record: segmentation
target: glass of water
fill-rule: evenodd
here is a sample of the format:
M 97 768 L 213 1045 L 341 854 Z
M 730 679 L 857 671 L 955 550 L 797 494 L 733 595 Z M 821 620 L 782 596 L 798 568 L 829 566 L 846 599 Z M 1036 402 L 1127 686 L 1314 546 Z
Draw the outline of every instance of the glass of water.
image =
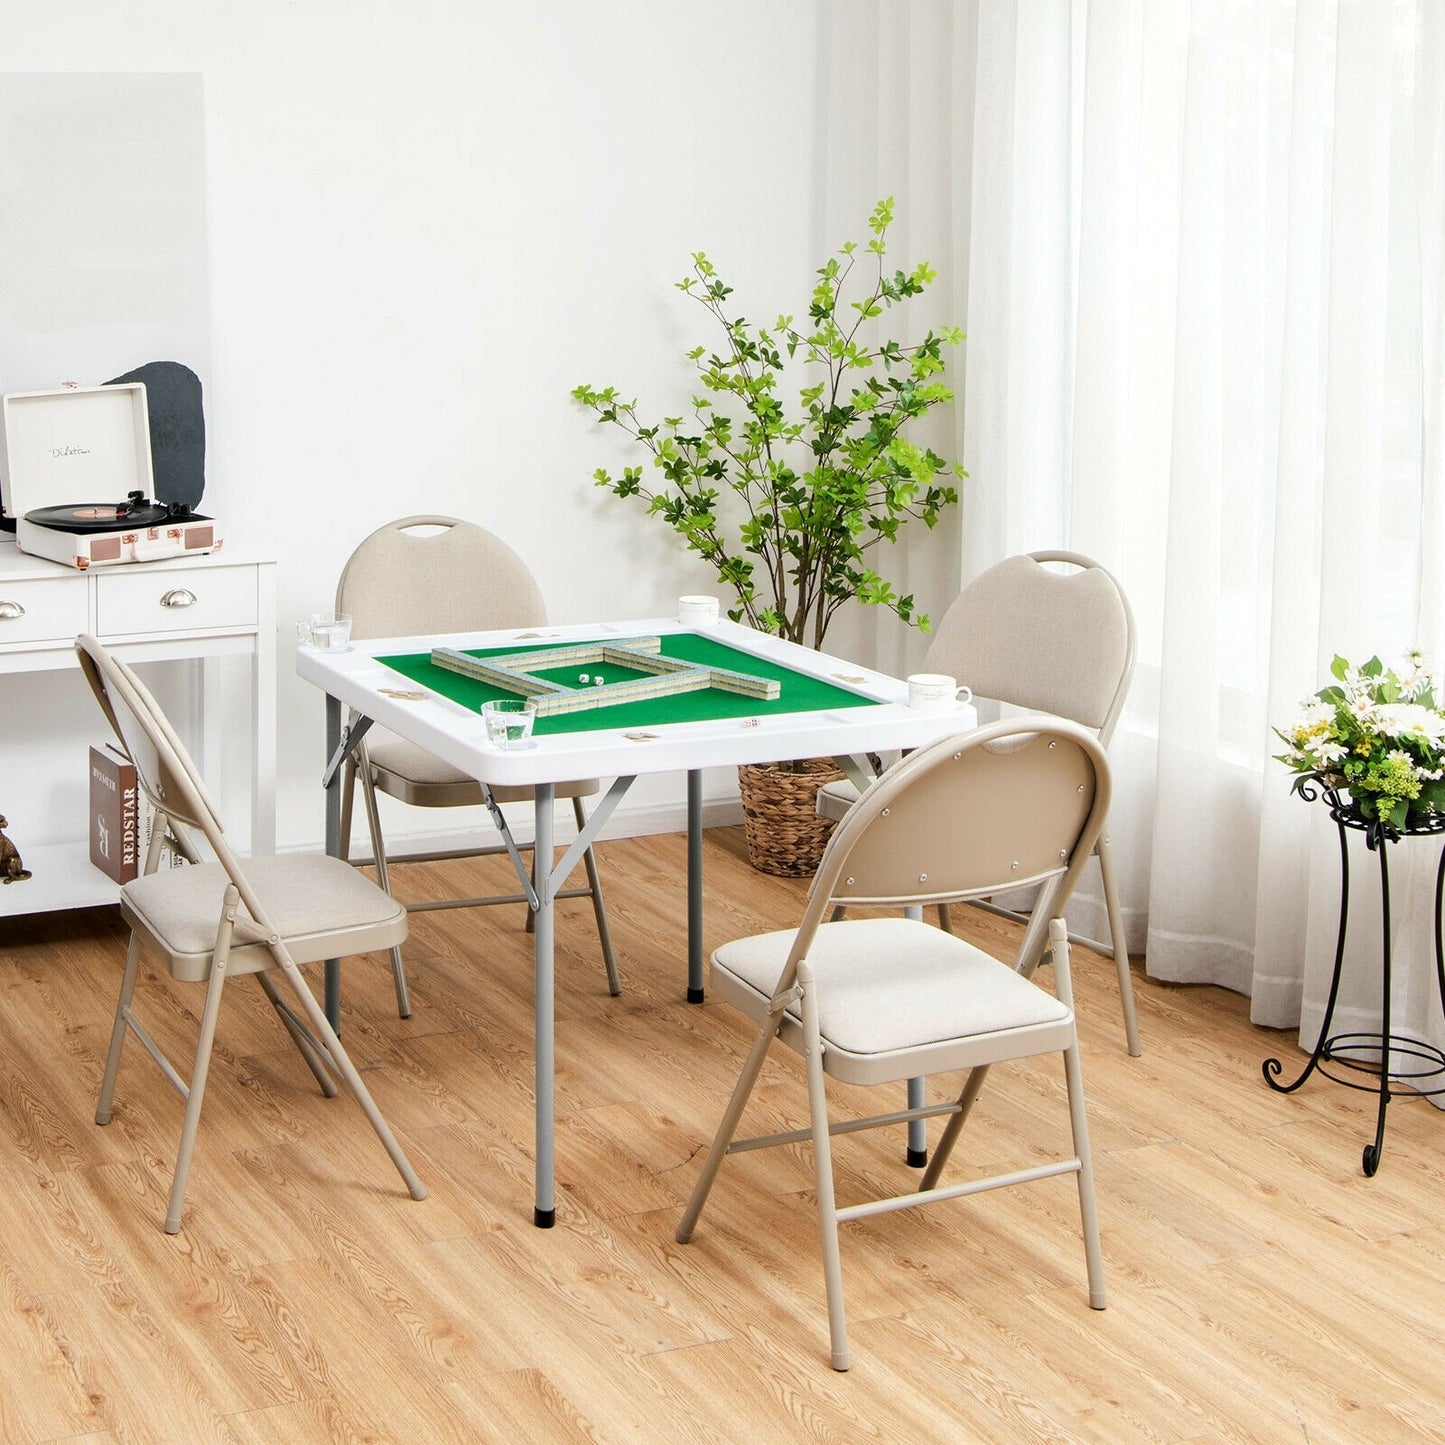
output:
M 309 627 L 311 645 L 319 650 L 342 651 L 349 649 L 351 634 L 352 620 L 349 615 L 326 612 L 318 612 L 311 615 Z
M 484 702 L 482 709 L 488 742 L 495 747 L 506 750 L 517 750 L 535 746 L 531 736 L 536 715 L 536 703 L 530 698 L 504 698 Z

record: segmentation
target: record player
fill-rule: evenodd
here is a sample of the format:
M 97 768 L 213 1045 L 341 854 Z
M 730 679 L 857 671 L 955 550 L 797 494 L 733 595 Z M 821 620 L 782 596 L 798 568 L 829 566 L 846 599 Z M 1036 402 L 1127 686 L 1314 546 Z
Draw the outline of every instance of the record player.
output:
M 80 569 L 212 552 L 222 545 L 218 522 L 193 510 L 195 499 L 156 496 L 146 384 L 137 381 L 111 385 L 8 394 L 4 398 L 0 480 L 3 484 L 5 511 L 16 520 L 16 544 L 22 551 Z

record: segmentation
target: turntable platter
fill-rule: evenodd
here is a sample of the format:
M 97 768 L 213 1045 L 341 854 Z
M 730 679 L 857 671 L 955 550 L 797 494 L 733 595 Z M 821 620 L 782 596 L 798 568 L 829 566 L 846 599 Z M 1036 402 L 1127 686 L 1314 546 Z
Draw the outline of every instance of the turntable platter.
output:
M 78 502 L 35 509 L 25 514 L 26 521 L 55 530 L 75 534 L 97 533 L 129 528 L 156 528 L 173 522 L 209 520 L 193 512 L 186 504 L 151 501 L 138 492 L 133 492 L 125 501 L 116 503 Z

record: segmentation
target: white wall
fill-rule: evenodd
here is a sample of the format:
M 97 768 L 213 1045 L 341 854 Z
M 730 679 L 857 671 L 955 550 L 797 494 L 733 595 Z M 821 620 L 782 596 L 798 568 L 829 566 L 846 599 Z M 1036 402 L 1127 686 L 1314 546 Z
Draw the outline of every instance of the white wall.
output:
M 713 578 L 682 554 L 670 531 L 592 485 L 594 467 L 620 464 L 625 454 L 568 397 L 576 382 L 614 383 L 665 413 L 689 395 L 683 350 L 708 336 L 701 311 L 672 289 L 694 249 L 706 249 L 736 288 L 740 313 L 764 319 L 802 309 L 816 264 L 818 4 L 736 0 L 724 5 L 658 0 L 527 5 L 497 0 L 253 0 L 237 6 L 179 0 L 66 0 L 66 4 L 8 6 L 0 41 L 0 70 L 198 71 L 205 93 L 211 292 L 208 503 L 228 528 L 228 546 L 278 558 L 280 638 L 280 846 L 311 846 L 320 836 L 321 698 L 292 675 L 294 618 L 328 602 L 345 556 L 372 527 L 407 512 L 436 511 L 471 517 L 504 535 L 535 569 L 555 621 L 658 612 L 681 591 L 712 590 Z

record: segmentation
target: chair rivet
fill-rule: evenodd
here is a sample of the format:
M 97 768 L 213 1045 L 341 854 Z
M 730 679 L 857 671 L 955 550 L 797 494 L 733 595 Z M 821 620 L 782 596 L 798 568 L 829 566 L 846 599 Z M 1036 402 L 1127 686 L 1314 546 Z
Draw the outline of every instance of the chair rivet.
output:
M 1048 745 L 1051 750 L 1056 748 L 1057 744 L 1057 740 L 1051 740 Z
M 881 808 L 881 816 L 889 816 L 892 810 L 888 807 Z
M 921 873 L 919 876 L 920 883 L 926 882 L 928 879 L 928 875 L 925 873 Z
M 852 876 L 848 876 L 845 881 L 847 886 L 853 886 L 855 883 L 855 878 Z
M 1012 861 L 1011 868 L 1012 870 L 1016 870 L 1021 866 L 1018 860 Z
M 1083 794 L 1085 791 L 1085 784 L 1079 784 L 1077 790 L 1078 794 Z
M 960 760 L 962 755 L 961 752 L 957 752 L 952 756 L 954 761 Z
M 1061 859 L 1067 859 L 1068 854 L 1066 849 L 1061 849 L 1059 855 Z

